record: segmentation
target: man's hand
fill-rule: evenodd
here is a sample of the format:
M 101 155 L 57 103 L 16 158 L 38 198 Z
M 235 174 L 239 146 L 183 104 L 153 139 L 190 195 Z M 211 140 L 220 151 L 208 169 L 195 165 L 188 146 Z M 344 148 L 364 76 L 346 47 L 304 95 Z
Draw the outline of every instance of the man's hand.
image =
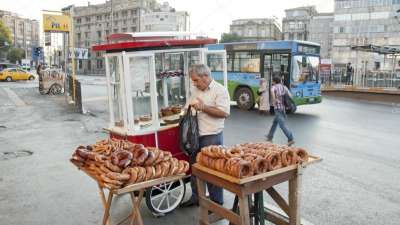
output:
M 198 111 L 203 111 L 205 107 L 205 105 L 203 101 L 199 98 L 195 98 L 197 99 L 193 101 L 189 104 L 192 106 Z

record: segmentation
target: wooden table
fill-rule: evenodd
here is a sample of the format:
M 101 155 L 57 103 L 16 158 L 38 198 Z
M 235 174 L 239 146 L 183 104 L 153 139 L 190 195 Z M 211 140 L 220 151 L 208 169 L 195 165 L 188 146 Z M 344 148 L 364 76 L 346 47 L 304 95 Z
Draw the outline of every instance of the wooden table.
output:
M 140 205 L 143 198 L 144 193 L 147 188 L 165 183 L 176 181 L 185 177 L 185 174 L 177 175 L 155 179 L 134 184 L 118 189 L 109 189 L 104 186 L 99 180 L 94 173 L 93 173 L 83 168 L 79 168 L 84 172 L 96 181 L 98 185 L 100 197 L 104 208 L 104 212 L 103 216 L 102 225 L 113 225 L 110 220 L 110 213 L 111 205 L 112 201 L 115 196 L 125 194 L 129 194 L 132 202 L 132 210 L 130 214 L 115 225 L 121 224 L 130 218 L 131 220 L 130 225 L 138 224 L 139 225 L 143 225 L 143 222 L 140 211 Z M 107 199 L 104 191 L 108 190 L 108 194 Z
M 225 219 L 236 225 L 247 225 L 251 224 L 250 211 L 252 211 L 249 200 L 253 194 L 258 193 L 258 201 L 255 205 L 259 210 L 261 203 L 263 208 L 263 202 L 260 203 L 259 193 L 266 191 L 282 210 L 285 212 L 286 216 L 274 211 L 267 209 L 257 213 L 258 220 L 262 219 L 262 221 L 267 220 L 278 225 L 300 225 L 300 220 L 299 209 L 300 201 L 299 197 L 300 193 L 302 169 L 306 166 L 321 161 L 318 157 L 311 156 L 308 162 L 298 165 L 294 165 L 250 177 L 239 179 L 203 166 L 197 163 L 192 166 L 192 174 L 196 176 L 198 191 L 200 208 L 199 225 L 208 225 L 221 219 Z M 237 196 L 239 214 L 216 203 L 206 198 L 206 191 L 205 187 L 207 182 L 214 184 L 233 193 Z M 289 191 L 288 202 L 279 194 L 273 186 L 287 181 L 289 184 Z M 214 212 L 215 216 L 209 216 L 208 211 Z M 259 218 L 261 214 L 264 218 Z

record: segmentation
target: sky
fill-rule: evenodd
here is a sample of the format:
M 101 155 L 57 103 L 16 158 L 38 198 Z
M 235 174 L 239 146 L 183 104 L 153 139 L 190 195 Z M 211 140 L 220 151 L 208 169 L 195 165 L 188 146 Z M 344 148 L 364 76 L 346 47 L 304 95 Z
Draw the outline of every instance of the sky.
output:
M 219 38 L 223 32 L 229 32 L 229 26 L 232 20 L 247 18 L 267 18 L 275 16 L 281 21 L 285 14 L 284 9 L 309 5 L 316 5 L 318 12 L 333 12 L 334 0 L 168 0 L 171 6 L 180 11 L 187 11 L 190 15 L 191 32 L 203 33 L 214 38 Z M 79 0 L 0 0 L 0 9 L 3 10 L 15 12 L 21 16 L 33 19 L 41 20 L 42 10 L 54 10 L 58 11 L 62 8 L 72 4 L 78 6 L 87 5 L 89 1 Z M 91 0 L 90 3 L 95 4 L 104 3 L 106 0 Z M 158 0 L 161 3 L 166 0 Z

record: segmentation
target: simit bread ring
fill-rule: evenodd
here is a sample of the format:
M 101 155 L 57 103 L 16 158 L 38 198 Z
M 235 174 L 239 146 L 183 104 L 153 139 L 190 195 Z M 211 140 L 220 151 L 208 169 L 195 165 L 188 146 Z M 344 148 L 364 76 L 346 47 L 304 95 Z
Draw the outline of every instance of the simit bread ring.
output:
M 104 182 L 116 185 L 120 185 L 119 186 L 123 184 L 121 181 L 115 180 L 108 178 L 105 174 L 101 174 L 103 175 L 100 175 L 102 179 Z
M 152 166 L 154 163 L 156 159 L 155 157 L 155 153 L 152 151 L 148 151 L 148 156 L 145 162 L 144 161 L 144 166 Z
M 136 183 L 137 179 L 138 179 L 138 175 L 139 171 L 138 167 L 132 167 L 134 168 L 129 168 L 130 178 L 127 183 L 130 184 Z
M 158 150 L 158 156 L 154 164 L 158 164 L 162 162 L 164 158 L 164 154 L 162 150 Z
M 278 169 L 282 167 L 281 158 L 280 154 L 276 152 L 272 152 L 265 158 L 268 162 L 269 167 L 268 170 L 270 171 Z
M 162 174 L 162 168 L 160 164 L 157 164 L 155 167 L 155 173 L 154 178 L 160 178 Z
M 165 177 L 168 176 L 170 168 L 170 163 L 165 161 L 163 162 L 161 162 L 162 173 L 161 177 Z
M 229 158 L 240 157 L 243 155 L 243 151 L 241 149 L 237 148 L 232 148 L 234 149 L 228 149 L 226 152 L 226 154 Z
M 143 165 L 143 164 L 147 158 L 148 156 L 148 150 L 143 147 L 144 148 L 135 149 L 135 151 L 133 155 L 133 157 L 132 164 L 135 165 Z
M 138 183 L 144 181 L 146 177 L 146 169 L 143 167 L 137 167 L 139 171 L 138 172 L 138 177 L 136 182 Z
M 113 164 L 109 161 L 107 161 L 109 160 L 105 161 L 105 166 L 109 169 L 114 172 L 118 172 L 120 173 L 122 171 L 121 168 L 120 168 L 117 166 Z
M 124 174 L 112 172 L 110 172 L 106 174 L 107 177 L 113 180 L 124 181 L 126 181 L 130 179 L 130 174 Z
M 309 156 L 307 152 L 306 150 L 305 152 L 305 150 L 301 148 L 297 148 L 296 150 L 296 154 L 298 158 L 299 161 L 302 162 L 308 162 L 309 158 Z
M 111 157 L 112 162 L 114 165 L 118 165 L 120 167 L 124 168 L 128 166 L 130 164 L 133 157 L 133 155 L 131 152 L 124 150 L 121 150 L 114 152 Z
M 294 164 L 296 164 L 297 160 L 297 156 L 295 152 L 290 150 L 285 150 L 281 152 L 282 165 L 284 166 L 288 166 Z
M 152 166 L 149 166 L 145 167 L 146 171 L 146 175 L 145 180 L 150 180 L 154 178 L 155 174 L 155 168 Z

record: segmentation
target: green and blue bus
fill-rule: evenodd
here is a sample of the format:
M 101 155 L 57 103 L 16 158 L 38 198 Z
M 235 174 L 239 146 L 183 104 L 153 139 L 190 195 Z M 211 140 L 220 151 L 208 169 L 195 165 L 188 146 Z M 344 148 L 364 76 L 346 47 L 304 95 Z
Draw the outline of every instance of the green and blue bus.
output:
M 227 58 L 228 88 L 232 101 L 236 101 L 239 108 L 248 110 L 253 108 L 256 104 L 257 94 L 260 78 L 265 78 L 270 88 L 272 76 L 281 76 L 285 84 L 291 92 L 296 105 L 314 104 L 322 102 L 321 93 L 321 85 L 319 79 L 320 49 L 320 45 L 316 43 L 301 41 L 261 41 L 257 42 L 226 43 L 207 45 L 208 50 L 225 50 Z M 222 81 L 223 75 L 223 64 L 220 55 L 208 54 L 208 62 L 214 79 Z

